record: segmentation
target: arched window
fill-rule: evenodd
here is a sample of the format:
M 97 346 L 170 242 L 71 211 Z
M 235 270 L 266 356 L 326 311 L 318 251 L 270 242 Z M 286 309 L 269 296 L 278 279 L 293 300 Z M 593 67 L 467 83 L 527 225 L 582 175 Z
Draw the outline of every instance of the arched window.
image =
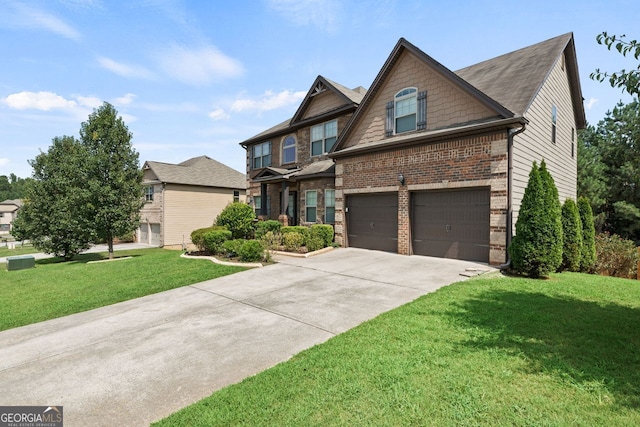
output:
M 293 163 L 296 161 L 296 141 L 294 136 L 290 135 L 283 140 L 282 147 L 282 164 Z
M 414 87 L 403 89 L 396 94 L 394 99 L 395 103 L 395 133 L 399 133 L 416 130 L 417 97 L 417 89 Z

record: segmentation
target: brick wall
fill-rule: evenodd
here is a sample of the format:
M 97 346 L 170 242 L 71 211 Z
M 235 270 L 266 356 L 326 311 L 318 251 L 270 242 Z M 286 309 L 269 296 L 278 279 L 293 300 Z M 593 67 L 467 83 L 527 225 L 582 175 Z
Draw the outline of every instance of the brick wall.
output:
M 507 136 L 505 132 L 495 134 L 409 147 L 345 158 L 336 158 L 336 242 L 345 245 L 344 201 L 346 194 L 352 194 L 370 192 L 398 192 L 399 211 L 398 216 L 398 253 L 411 255 L 410 217 L 409 194 L 414 191 L 476 187 L 489 187 L 491 192 L 490 211 L 490 264 L 500 264 L 506 261 L 507 170 Z M 401 172 L 405 178 L 405 185 L 400 185 L 398 176 Z

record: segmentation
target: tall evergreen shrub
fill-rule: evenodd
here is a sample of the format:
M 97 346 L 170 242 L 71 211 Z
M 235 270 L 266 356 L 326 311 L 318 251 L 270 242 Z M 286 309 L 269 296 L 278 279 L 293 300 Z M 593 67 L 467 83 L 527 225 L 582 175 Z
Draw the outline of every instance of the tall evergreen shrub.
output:
M 562 260 L 562 226 L 560 218 L 559 201 L 553 202 L 554 191 L 557 198 L 557 190 L 546 168 L 538 167 L 535 161 L 530 172 L 528 184 L 525 190 L 516 225 L 516 234 L 509 249 L 512 261 L 512 266 L 515 272 L 537 278 L 547 276 L 558 268 Z
M 595 229 L 593 212 L 588 198 L 584 197 L 579 197 L 577 205 L 582 225 L 583 243 L 581 253 L 580 270 L 584 272 L 591 272 L 595 266 L 596 260 L 596 248 Z
M 580 271 L 580 265 L 583 242 L 582 231 L 582 224 L 577 206 L 573 199 L 567 199 L 562 207 L 563 248 L 563 257 L 561 269 L 575 272 Z

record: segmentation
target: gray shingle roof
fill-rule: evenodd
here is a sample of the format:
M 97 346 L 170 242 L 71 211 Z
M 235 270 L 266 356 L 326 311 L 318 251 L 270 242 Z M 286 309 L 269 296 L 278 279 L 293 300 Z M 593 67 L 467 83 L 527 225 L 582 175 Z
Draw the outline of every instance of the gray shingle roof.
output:
M 459 70 L 454 73 L 459 76 L 487 95 L 500 103 L 517 115 L 523 115 L 531 103 L 550 72 L 554 64 L 572 38 L 572 34 L 568 33 L 479 63 Z
M 144 167 L 149 169 L 153 172 L 160 182 L 166 183 L 190 185 L 214 187 L 240 189 L 246 189 L 246 179 L 244 174 L 232 168 L 206 156 L 201 156 L 192 158 L 178 164 L 173 164 L 151 161 L 146 161 Z

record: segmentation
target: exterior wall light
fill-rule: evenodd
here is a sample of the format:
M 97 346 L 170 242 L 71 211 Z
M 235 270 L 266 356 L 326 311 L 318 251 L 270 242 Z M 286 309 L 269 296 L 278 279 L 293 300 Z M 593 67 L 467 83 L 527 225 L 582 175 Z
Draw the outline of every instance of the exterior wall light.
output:
M 405 178 L 403 174 L 401 172 L 398 176 L 398 179 L 401 185 L 404 185 L 405 183 Z

